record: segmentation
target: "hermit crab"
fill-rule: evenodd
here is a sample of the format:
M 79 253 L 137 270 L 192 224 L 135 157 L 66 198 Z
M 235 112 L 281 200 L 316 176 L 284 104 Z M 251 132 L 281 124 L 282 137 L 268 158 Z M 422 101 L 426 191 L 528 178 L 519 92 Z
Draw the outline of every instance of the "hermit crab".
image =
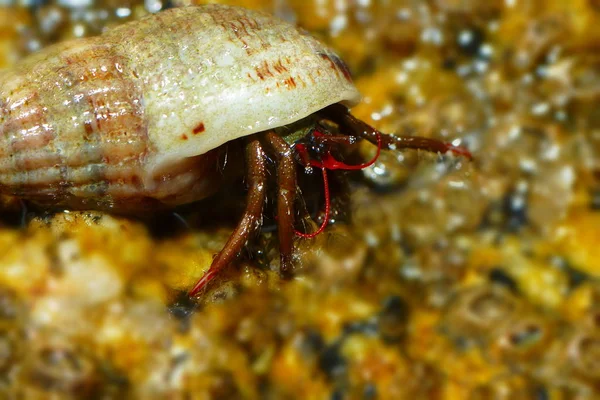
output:
M 295 230 L 296 165 L 321 169 L 325 181 L 329 169 L 362 169 L 371 163 L 351 166 L 335 159 L 331 148 L 363 138 L 385 149 L 415 148 L 438 152 L 452 151 L 468 156 L 468 151 L 428 138 L 386 136 L 353 117 L 347 109 L 360 100 L 347 68 L 336 54 L 308 34 L 267 14 L 224 5 L 209 5 L 198 7 L 174 8 L 113 29 L 100 36 L 58 44 L 33 55 L 0 74 L 0 192 L 46 207 L 104 210 L 117 213 L 140 212 L 193 202 L 213 194 L 222 175 L 218 159 L 224 144 L 231 141 L 245 141 L 246 181 L 248 188 L 246 209 L 224 248 L 215 257 L 209 270 L 189 293 L 195 295 L 228 264 L 232 262 L 261 223 L 266 186 L 266 152 L 276 159 L 278 180 L 277 219 L 282 272 L 290 270 L 294 234 L 311 237 L 318 233 L 300 233 Z M 339 125 L 339 133 L 328 128 L 333 123 Z M 329 209 L 327 184 L 326 214 Z

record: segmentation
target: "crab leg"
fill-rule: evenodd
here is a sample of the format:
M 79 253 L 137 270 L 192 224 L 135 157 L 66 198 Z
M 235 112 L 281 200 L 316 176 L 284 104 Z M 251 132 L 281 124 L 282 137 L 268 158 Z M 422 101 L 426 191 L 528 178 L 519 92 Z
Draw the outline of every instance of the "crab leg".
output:
M 324 109 L 324 114 L 334 116 L 333 120 L 341 122 L 343 126 L 351 131 L 350 134 L 363 138 L 374 144 L 381 140 L 382 147 L 388 150 L 397 150 L 405 148 L 414 149 L 420 149 L 432 152 L 444 153 L 451 151 L 456 154 L 472 159 L 471 153 L 464 148 L 452 145 L 448 143 L 435 139 L 420 137 L 390 135 L 381 133 L 374 128 L 350 114 L 347 108 L 340 104 L 334 104 Z
M 189 296 L 194 296 L 200 291 L 225 267 L 236 259 L 250 237 L 261 224 L 262 215 L 265 198 L 266 183 L 265 156 L 259 141 L 255 139 L 249 142 L 246 146 L 246 152 L 245 156 L 246 162 L 248 191 L 246 209 L 240 221 L 228 240 L 223 249 L 216 255 L 209 269 L 189 293 Z
M 294 224 L 295 212 L 294 205 L 296 193 L 296 166 L 292 150 L 288 144 L 280 137 L 272 131 L 265 132 L 265 139 L 274 152 L 277 158 L 278 188 L 277 208 L 278 222 L 278 232 L 281 262 L 280 272 L 282 276 L 290 276 L 292 265 L 292 257 L 294 230 Z

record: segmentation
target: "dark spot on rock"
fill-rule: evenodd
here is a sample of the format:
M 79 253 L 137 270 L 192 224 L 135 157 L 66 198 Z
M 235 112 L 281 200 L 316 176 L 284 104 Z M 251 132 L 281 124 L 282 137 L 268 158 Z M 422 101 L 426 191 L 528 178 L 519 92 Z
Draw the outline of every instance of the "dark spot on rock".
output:
M 448 57 L 444 59 L 442 63 L 442 68 L 446 70 L 453 70 L 456 68 L 457 64 L 457 60 L 451 57 Z
M 548 392 L 545 387 L 541 386 L 538 386 L 534 391 L 534 399 L 537 400 L 549 400 L 550 398 L 550 396 Z
M 324 349 L 319 359 L 319 366 L 322 371 L 326 374 L 328 378 L 333 379 L 342 375 L 346 372 L 347 366 L 347 362 L 340 352 L 340 343 L 334 343 Z
M 175 302 L 168 306 L 167 311 L 175 318 L 180 322 L 179 328 L 181 332 L 187 332 L 191 326 L 191 318 L 197 309 L 198 305 L 187 296 L 187 292 L 177 297 Z
M 396 341 L 401 339 L 404 335 L 406 330 L 406 326 L 408 322 L 409 314 L 410 310 L 406 302 L 399 296 L 388 296 L 385 300 L 381 311 L 378 318 L 378 330 L 383 339 L 387 341 Z
M 560 269 L 563 273 L 567 275 L 569 282 L 569 287 L 571 290 L 576 288 L 582 284 L 591 280 L 591 276 L 583 271 L 577 269 L 576 267 L 569 263 L 569 261 L 563 257 L 556 255 L 550 258 L 550 262 L 554 268 Z
M 377 389 L 375 385 L 371 383 L 365 385 L 363 393 L 363 399 L 367 400 L 376 399 L 377 397 Z
M 188 136 L 186 134 L 182 134 L 181 136 L 182 140 L 188 140 Z
M 338 389 L 333 391 L 331 396 L 331 400 L 342 400 L 344 399 L 344 395 L 342 390 Z
M 489 279 L 493 284 L 497 284 L 503 286 L 508 289 L 515 294 L 518 293 L 518 286 L 515 280 L 505 272 L 502 268 L 498 267 L 494 267 L 489 274 Z
M 566 271 L 569 281 L 569 286 L 573 289 L 590 280 L 592 278 L 587 274 L 571 266 L 570 265 Z
M 539 342 L 543 334 L 542 328 L 536 325 L 532 324 L 527 324 L 526 326 L 520 327 L 510 334 L 509 337 L 510 343 L 514 346 L 518 346 L 525 345 L 534 341 Z
M 474 56 L 478 55 L 480 48 L 483 43 L 484 39 L 484 35 L 483 31 L 477 28 L 471 28 L 462 30 L 458 33 L 456 41 L 461 51 L 470 56 Z
M 306 333 L 305 340 L 306 344 L 315 351 L 320 351 L 324 346 L 324 342 L 323 338 L 320 333 L 316 330 L 315 329 L 311 329 Z
M 515 191 L 508 193 L 504 200 L 504 212 L 506 219 L 507 230 L 510 232 L 516 232 L 528 224 L 528 197 L 526 191 L 515 190 Z
M 301 353 L 307 357 L 320 353 L 324 349 L 325 343 L 320 333 L 315 329 L 309 329 L 304 335 L 302 340 L 300 346 Z
M 345 324 L 343 331 L 345 335 L 360 334 L 370 336 L 376 335 L 378 331 L 378 327 L 375 321 L 373 320 L 371 321 L 355 321 Z

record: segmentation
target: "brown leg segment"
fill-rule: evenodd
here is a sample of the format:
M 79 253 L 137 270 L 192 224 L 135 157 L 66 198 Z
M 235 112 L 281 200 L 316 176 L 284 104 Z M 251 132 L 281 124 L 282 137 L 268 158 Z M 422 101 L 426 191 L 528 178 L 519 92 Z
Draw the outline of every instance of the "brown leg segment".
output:
M 274 152 L 276 156 L 278 164 L 277 168 L 278 174 L 278 197 L 277 201 L 278 229 L 281 263 L 280 272 L 283 277 L 290 277 L 292 266 L 292 256 L 294 232 L 294 226 L 295 212 L 294 205 L 296 194 L 296 166 L 292 150 L 286 142 L 272 131 L 265 132 L 265 139 Z
M 345 128 L 350 130 L 350 134 L 365 139 L 374 144 L 377 144 L 377 137 L 380 137 L 382 147 L 388 150 L 397 150 L 405 148 L 427 150 L 425 151 L 444 153 L 451 151 L 456 154 L 472 159 L 471 153 L 464 148 L 455 146 L 439 140 L 421 137 L 403 136 L 398 136 L 380 133 L 375 128 L 351 115 L 346 107 L 340 104 L 335 104 L 325 108 L 323 114 L 342 124 Z
M 257 139 L 252 139 L 246 146 L 246 152 L 245 156 L 246 162 L 248 191 L 246 209 L 240 221 L 222 250 L 214 259 L 209 269 L 189 293 L 189 296 L 194 296 L 200 291 L 225 267 L 236 259 L 250 237 L 256 230 L 260 226 L 265 198 L 266 182 L 266 175 L 264 155 L 261 145 Z

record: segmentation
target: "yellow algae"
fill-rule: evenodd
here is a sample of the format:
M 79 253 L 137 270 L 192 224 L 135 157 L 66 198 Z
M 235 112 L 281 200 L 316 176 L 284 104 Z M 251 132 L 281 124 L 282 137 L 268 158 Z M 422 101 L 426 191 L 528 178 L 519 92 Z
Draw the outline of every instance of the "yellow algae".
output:
M 578 269 L 595 277 L 600 277 L 600 266 L 597 261 L 600 259 L 600 236 L 598 230 L 600 223 L 600 212 L 574 211 L 569 216 L 562 224 L 556 228 L 555 240 L 554 242 L 557 249 Z
M 363 99 L 351 112 L 385 132 L 439 138 L 470 147 L 475 159 L 470 164 L 460 158 L 385 151 L 374 165 L 361 173 L 331 174 L 334 224 L 315 240 L 295 240 L 296 268 L 288 281 L 278 274 L 277 232 L 264 232 L 251 239 L 239 262 L 234 263 L 195 301 L 184 294 L 206 270 L 228 237 L 244 202 L 243 195 L 231 196 L 233 186 L 204 203 L 181 210 L 167 224 L 158 216 L 126 217 L 94 212 L 70 212 L 23 209 L 18 200 L 2 198 L 0 245 L 0 397 L 47 398 L 244 398 L 553 399 L 598 397 L 595 351 L 600 318 L 598 279 L 600 202 L 597 98 L 600 76 L 596 73 L 600 15 L 596 1 L 464 1 L 398 2 L 233 0 L 229 1 L 175 0 L 173 6 L 213 3 L 242 5 L 270 12 L 295 22 L 335 48 L 349 66 Z M 12 65 L 18 58 L 61 39 L 95 35 L 112 26 L 153 13 L 168 2 L 134 2 L 123 4 L 101 1 L 75 7 L 68 2 L 0 8 L 0 67 Z M 319 173 L 312 173 L 301 186 L 302 200 L 318 226 L 324 196 Z M 349 164 L 373 157 L 376 147 L 362 142 L 356 149 L 335 155 Z M 242 172 L 226 184 L 245 188 Z M 275 208 L 273 193 L 268 193 L 267 210 Z M 267 214 L 265 231 L 277 224 Z

